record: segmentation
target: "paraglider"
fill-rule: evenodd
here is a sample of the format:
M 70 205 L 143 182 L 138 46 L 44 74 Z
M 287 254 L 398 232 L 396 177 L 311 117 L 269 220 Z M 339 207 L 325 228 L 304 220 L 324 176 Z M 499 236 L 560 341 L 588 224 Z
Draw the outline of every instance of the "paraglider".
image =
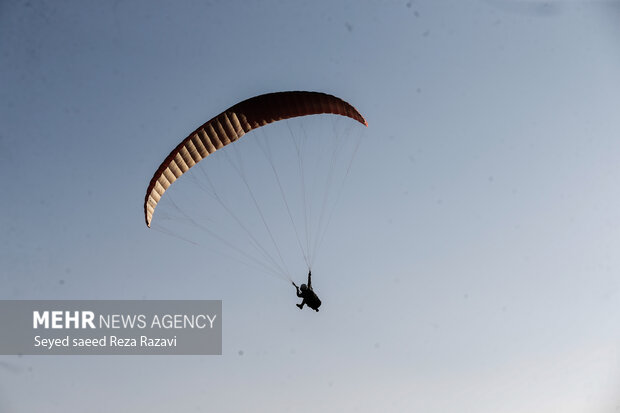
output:
M 310 308 L 318 312 L 321 305 L 321 301 L 316 294 L 313 289 L 311 281 L 311 269 L 308 274 L 308 278 L 307 285 L 302 283 L 299 288 L 293 281 L 292 284 L 296 287 L 297 293 L 297 297 L 303 298 L 302 302 L 295 305 L 301 310 L 306 305 Z
M 333 114 L 352 119 L 366 126 L 366 120 L 352 105 L 337 97 L 328 94 L 316 92 L 293 91 L 271 93 L 257 96 L 238 103 L 206 122 L 178 144 L 159 166 L 149 183 L 144 200 L 144 216 L 147 227 L 151 228 L 155 210 L 164 194 L 175 181 L 211 154 L 235 142 L 247 133 L 266 125 L 283 120 L 311 115 Z M 304 299 L 298 306 L 301 310 L 304 304 L 318 312 L 321 302 L 311 286 L 311 269 L 313 253 L 324 234 L 330 218 L 325 216 L 327 189 L 319 199 L 321 203 L 318 235 L 312 243 L 308 234 L 310 220 L 307 215 L 306 197 L 304 192 L 303 200 L 304 226 L 307 238 L 305 244 L 301 240 L 280 179 L 268 149 L 265 154 L 269 161 L 300 247 L 309 270 L 307 285 L 296 286 L 286 268 L 279 246 L 255 197 L 255 188 L 250 184 L 241 167 L 235 168 L 240 174 L 245 186 L 277 253 L 277 257 L 271 257 L 263 244 L 255 237 L 249 226 L 244 224 L 212 187 L 208 191 L 224 210 L 249 238 L 250 245 L 264 258 L 264 262 L 252 256 L 238 246 L 234 238 L 230 243 L 224 236 L 190 217 L 183 211 L 177 208 L 184 221 L 188 222 L 213 236 L 223 246 L 242 255 L 253 264 L 293 283 L 297 289 L 297 296 Z M 327 173 L 332 174 L 337 160 L 336 154 L 339 147 L 329 139 L 322 143 L 319 139 L 307 139 L 307 146 L 334 151 Z M 301 177 L 301 188 L 305 191 L 301 146 L 294 142 L 299 161 Z M 286 140 L 277 140 L 277 146 L 286 145 Z M 350 161 L 346 166 L 346 174 L 355 153 L 354 151 Z M 204 173 L 208 183 L 212 185 L 212 179 Z M 255 152 L 246 152 L 253 159 Z M 264 181 L 258 181 L 261 189 Z M 333 176 L 329 175 L 331 184 Z

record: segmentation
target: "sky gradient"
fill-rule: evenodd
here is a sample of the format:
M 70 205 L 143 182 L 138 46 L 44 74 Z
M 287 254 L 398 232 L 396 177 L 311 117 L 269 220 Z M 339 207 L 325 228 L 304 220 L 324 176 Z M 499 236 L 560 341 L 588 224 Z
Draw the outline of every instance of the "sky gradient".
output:
M 4 178 L 0 202 L 0 299 L 223 299 L 224 355 L 204 357 L 0 357 L 0 412 L 273 412 L 294 410 L 298 412 L 613 412 L 620 408 L 620 139 L 620 25 L 620 3 L 612 1 L 188 1 L 58 1 L 0 1 L 0 172 Z M 145 227 L 142 208 L 145 190 L 154 171 L 170 150 L 194 128 L 238 101 L 266 92 L 308 89 L 334 94 L 355 105 L 369 122 L 313 272 L 315 287 L 324 303 L 320 313 L 298 311 L 292 286 L 209 252 L 209 239 L 195 246 Z M 307 268 L 296 265 L 294 279 L 302 282 Z

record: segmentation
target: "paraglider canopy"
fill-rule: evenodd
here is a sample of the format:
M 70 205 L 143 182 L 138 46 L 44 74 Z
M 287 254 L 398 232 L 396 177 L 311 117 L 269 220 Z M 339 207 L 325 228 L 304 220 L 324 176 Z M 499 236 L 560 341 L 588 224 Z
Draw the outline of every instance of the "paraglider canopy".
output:
M 272 93 L 257 96 L 238 103 L 205 123 L 187 137 L 166 157 L 153 176 L 147 189 L 144 204 L 146 226 L 150 227 L 154 211 L 164 193 L 174 181 L 207 156 L 242 137 L 245 133 L 273 122 L 300 116 L 329 113 L 348 117 L 368 126 L 363 116 L 350 104 L 332 95 L 316 92 L 293 91 Z

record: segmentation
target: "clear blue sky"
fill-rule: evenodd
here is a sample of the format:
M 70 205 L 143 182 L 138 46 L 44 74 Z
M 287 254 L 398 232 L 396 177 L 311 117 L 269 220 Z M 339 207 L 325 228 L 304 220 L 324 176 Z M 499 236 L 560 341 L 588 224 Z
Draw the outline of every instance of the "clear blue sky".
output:
M 0 299 L 223 299 L 224 314 L 224 355 L 207 357 L 6 357 L 0 358 L 0 412 L 275 412 L 280 411 L 317 412 L 612 412 L 620 407 L 620 115 L 620 3 L 609 1 L 219 1 L 62 1 L 0 1 L 0 173 L 3 178 L 0 208 Z M 145 227 L 142 210 L 145 189 L 160 160 L 192 129 L 237 101 L 262 93 L 283 90 L 315 90 L 334 94 L 354 104 L 369 121 L 330 230 L 314 267 L 314 282 L 324 302 L 321 312 L 297 311 L 291 286 L 209 252 L 209 239 L 196 247 Z M 301 282 L 306 268 L 298 264 L 294 277 Z

